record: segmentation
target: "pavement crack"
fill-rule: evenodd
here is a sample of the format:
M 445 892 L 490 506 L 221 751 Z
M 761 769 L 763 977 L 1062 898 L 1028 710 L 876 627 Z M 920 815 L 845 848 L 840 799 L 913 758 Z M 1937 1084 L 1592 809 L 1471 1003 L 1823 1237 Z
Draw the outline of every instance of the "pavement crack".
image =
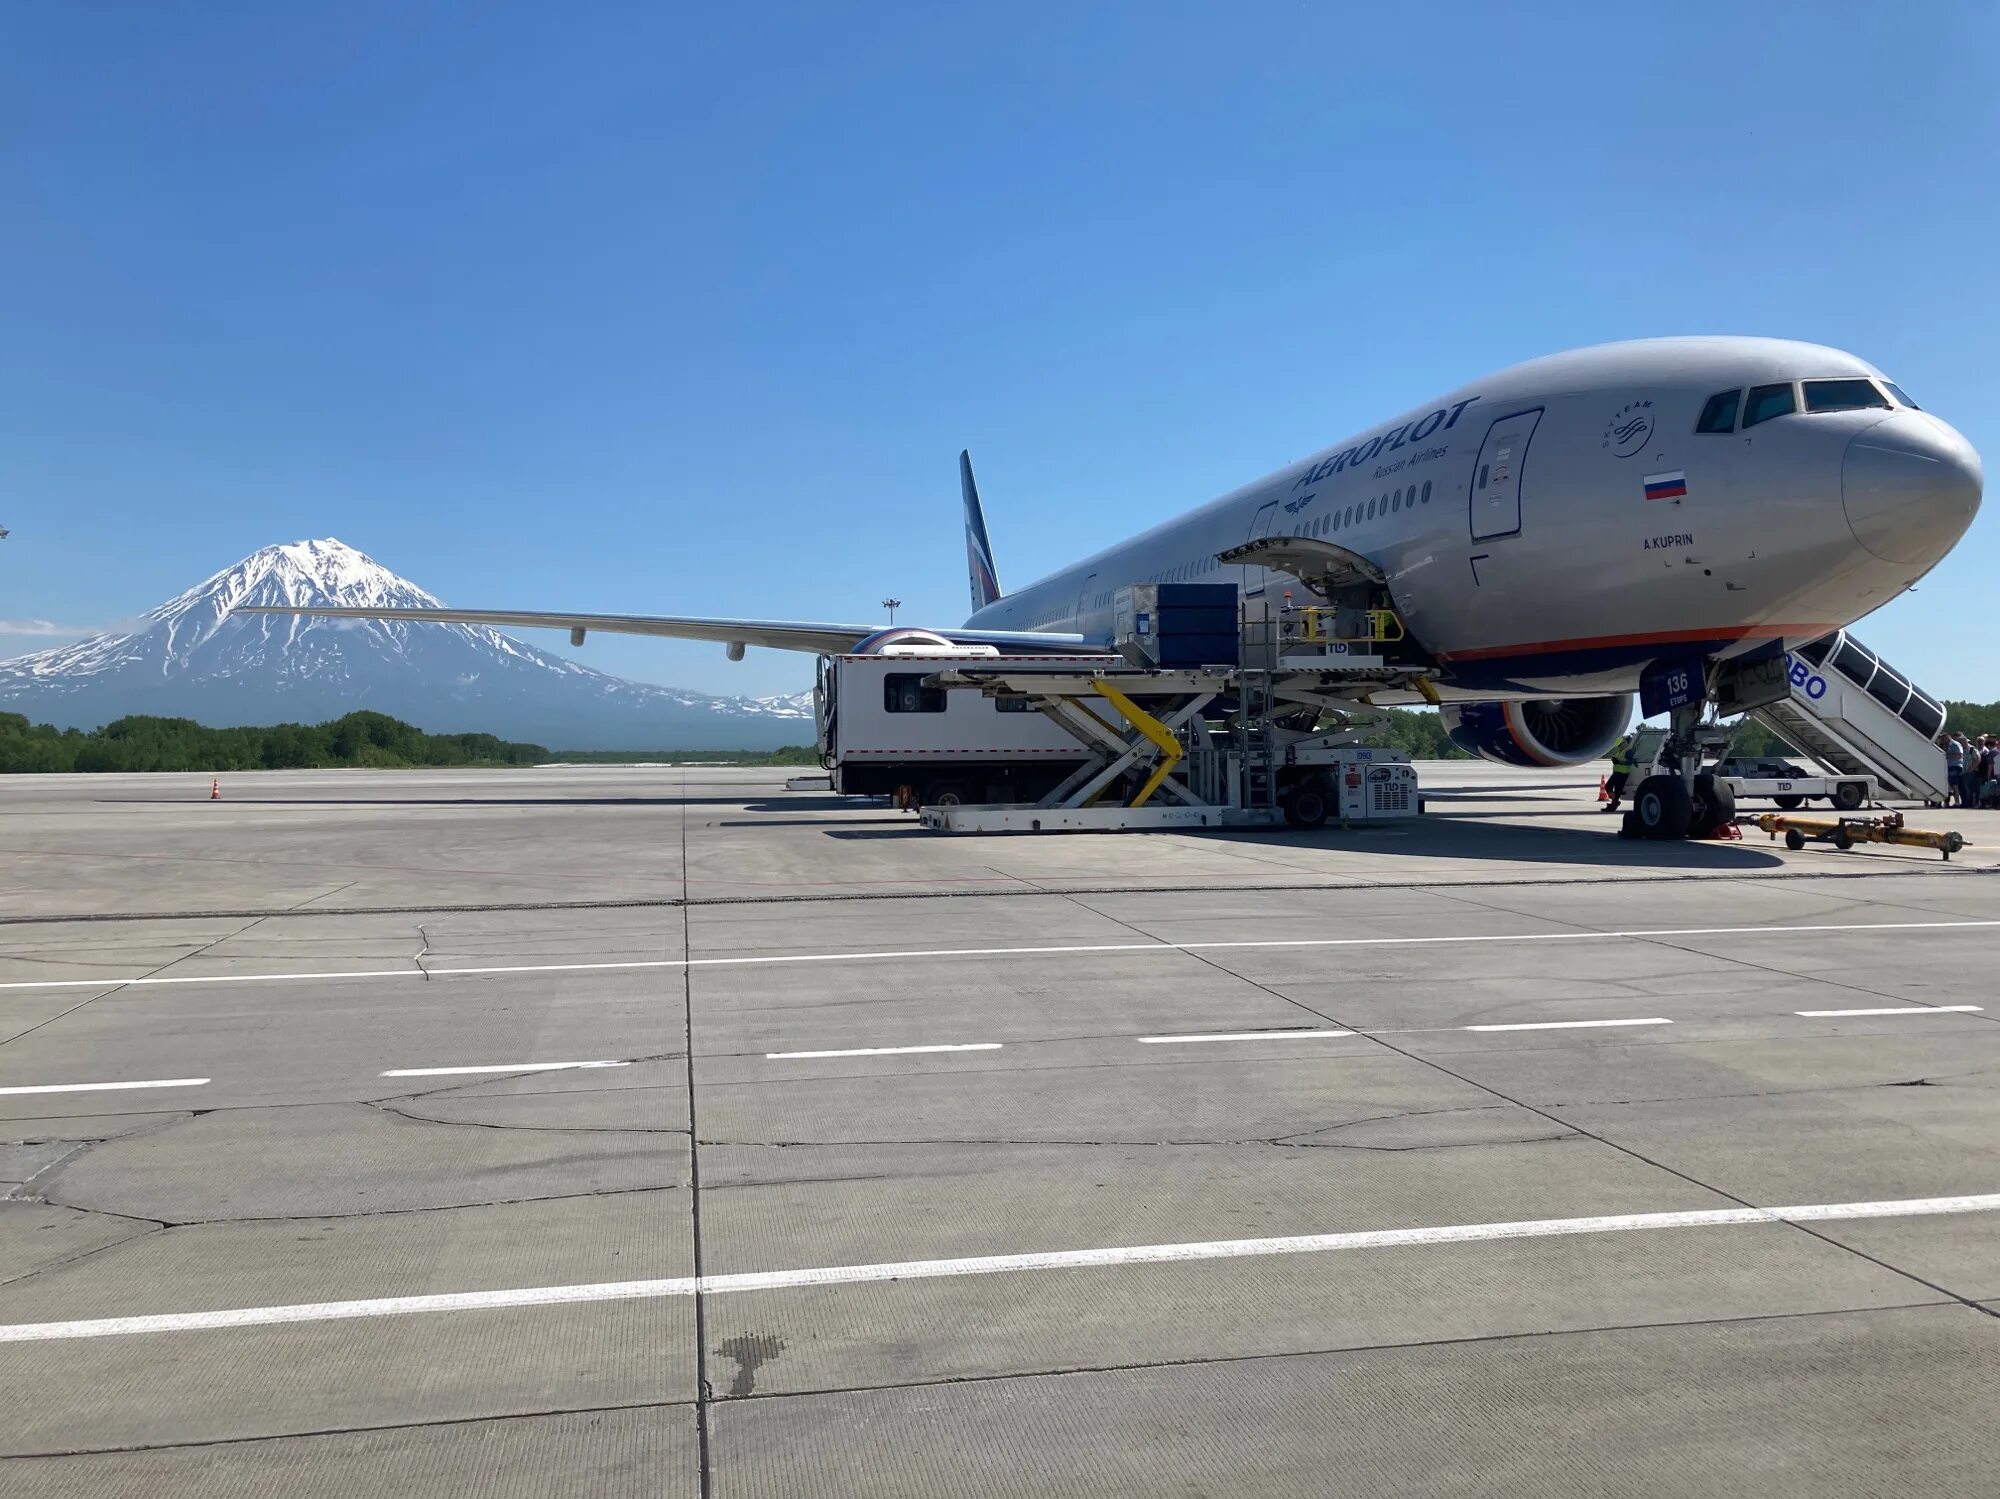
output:
M 572 1068 L 547 1071 L 526 1070 L 463 1076 L 426 1088 L 389 1094 L 383 1099 L 362 1101 L 372 1104 L 401 1103 L 471 1092 L 477 1089 L 538 1076 L 559 1077 L 586 1069 Z M 613 1059 L 626 1067 L 650 1063 L 685 1060 L 685 1053 L 677 1050 Z M 554 1093 L 583 1091 L 555 1088 L 542 1088 L 508 1093 L 472 1094 L 477 1097 L 494 1098 L 518 1098 L 547 1096 Z M 658 1088 L 660 1084 L 642 1083 L 618 1087 L 607 1087 L 587 1090 L 594 1093 L 609 1093 Z
M 17 1287 L 164 1232 L 169 1228 L 169 1224 L 154 1222 L 123 1237 L 71 1253 L 18 1275 L 0 1278 L 0 1287 Z M 97 1216 L 113 1217 L 135 1222 L 145 1222 L 117 1214 L 99 1214 L 89 1209 L 69 1209 Z
M 1603 1108 L 1665 1103 L 1703 1103 L 1868 1092 L 1884 1089 L 1920 1086 L 1944 1087 L 1963 1079 L 1985 1076 L 2000 1069 L 1978 1068 L 1956 1073 L 1938 1074 L 1913 1080 L 1887 1080 L 1856 1083 L 1827 1084 L 1796 1088 L 1773 1088 L 1731 1093 L 1694 1093 L 1638 1096 L 1613 1099 L 1558 1100 L 1545 1103 L 1542 1107 L 1553 1109 Z
M 125 988 L 129 982 L 129 978 L 106 979 L 103 991 L 89 995 L 37 1022 L 0 1039 L 0 1046 L 4 1046 L 66 1018 L 82 1008 Z M 191 958 L 200 956 L 216 946 L 246 933 L 273 914 L 283 913 L 263 912 L 222 936 L 190 947 L 176 956 L 136 977 L 153 977 Z
M 338 907 L 193 909 L 107 912 L 101 911 L 0 915 L 0 926 L 164 921 L 183 919 L 259 919 L 273 915 L 349 917 L 359 915 L 470 914 L 773 905 L 806 903 L 932 901 L 943 899 L 1036 898 L 1106 895 L 1156 895 L 1423 890 L 1678 884 L 1716 879 L 1712 869 L 1478 879 L 1441 877 L 1376 880 L 1347 877 L 1262 882 L 1216 881 L 1165 884 L 1095 883 L 1062 887 L 1027 884 L 957 889 L 928 885 L 921 889 L 830 891 L 790 888 L 774 893 L 705 896 L 617 897 L 562 901 L 514 901 Z M 1750 883 L 1821 882 L 1937 877 L 1973 880 L 2000 876 L 2000 867 L 1911 863 L 1866 869 L 1776 870 L 1767 874 L 1738 873 L 1730 878 Z M 53 856 L 49 849 L 0 848 L 0 853 Z M 491 871 L 470 871 L 500 878 L 529 877 Z M 119 855 L 77 854 L 84 858 L 115 858 Z M 420 870 L 424 873 L 466 873 L 454 870 Z
M 454 1128 L 543 1133 L 645 1134 L 688 1135 L 690 1130 L 684 1126 L 580 1125 L 551 1125 L 446 1119 L 414 1113 L 391 1102 L 366 1102 L 364 1106 L 414 1123 Z M 512 1095 L 497 1095 L 504 1098 Z
M 447 1416 L 430 1419 L 305 1428 L 185 1440 L 68 1447 L 5 1454 L 0 1463 L 26 1463 L 82 1457 L 160 1452 L 191 1451 L 282 1443 L 374 1433 L 482 1426 L 498 1428 L 514 1422 L 569 1415 L 595 1415 L 618 1412 L 687 1409 L 691 1401 L 643 1401 L 577 1406 L 545 1406 L 495 1415 Z
M 96 1208 L 50 1199 L 45 1200 L 48 1205 L 74 1211 L 150 1224 L 154 1229 L 180 1231 L 203 1228 L 266 1223 L 292 1223 L 337 1222 L 555 1202 L 682 1191 L 686 1189 L 676 1182 L 627 1187 L 606 1187 L 577 1192 L 536 1195 L 402 1207 L 373 1208 L 349 1212 L 323 1212 L 204 1217 L 181 1220 L 138 1219 Z M 130 1243 L 143 1234 L 117 1242 Z
M 64 1165 L 90 1149 L 99 1142 L 88 1140 L 73 1142 L 47 1142 L 54 1144 L 68 1144 L 68 1148 L 33 1172 L 20 1182 L 9 1185 L 8 1190 L 0 1193 L 0 1200 L 40 1202 L 45 1200 L 35 1190 L 37 1184 Z
M 1766 1207 L 1737 1192 L 1616 1139 L 1603 1130 L 1593 1130 L 1559 1117 L 1552 1105 L 1539 1105 L 1444 1064 L 1440 1059 L 1409 1050 L 1382 1032 L 1365 1032 L 1340 1016 L 1314 1007 L 1234 969 L 1209 953 L 1195 952 L 1203 963 L 1334 1025 L 1353 1030 L 1383 1050 L 1430 1069 L 1499 1100 L 1533 1113 L 1556 1126 L 1575 1130 L 1611 1150 L 1742 1207 L 1765 1211 Z M 1784 1219 L 1792 1229 L 1990 1317 L 2000 1318 L 2000 1312 L 1911 1270 L 1863 1250 L 1804 1220 Z M 1660 945 L 1690 952 L 1665 941 Z M 1744 966 L 1761 969 L 1766 966 L 1747 962 Z M 1784 970 L 1765 969 L 1782 975 Z
M 1067 1148 L 1137 1149 L 1152 1148 L 1238 1148 L 1279 1144 L 1286 1137 L 1258 1136 L 1243 1137 L 1133 1138 L 931 1137 L 897 1139 L 737 1140 L 702 1138 L 697 1143 L 704 1147 L 790 1149 L 830 1149 L 871 1147 L 1006 1146 Z
M 1370 1145 L 1351 1142 L 1304 1140 L 1276 1140 L 1268 1142 L 1281 1148 L 1313 1150 L 1338 1150 L 1385 1153 L 1428 1153 L 1452 1150 L 1477 1149 L 1519 1145 L 1574 1142 L 1585 1137 L 1574 1129 L 1561 1133 L 1517 1136 L 1504 1138 L 1484 1138 L 1475 1140 L 1416 1143 L 1404 1145 Z
M 743 1398 L 762 1401 L 780 1401 L 888 1390 L 1054 1379 L 1155 1369 L 1211 1367 L 1342 1356 L 1351 1357 L 1416 1349 L 1466 1347 L 1631 1332 L 1662 1331 L 1794 1322 L 1849 1316 L 1871 1317 L 1956 1306 L 1957 1298 L 1902 1303 L 1700 1318 L 1611 1323 L 1357 1344 L 1339 1344 L 1228 1354 L 1069 1365 L 1047 1368 L 883 1381 L 869 1385 L 827 1386 L 753 1394 Z

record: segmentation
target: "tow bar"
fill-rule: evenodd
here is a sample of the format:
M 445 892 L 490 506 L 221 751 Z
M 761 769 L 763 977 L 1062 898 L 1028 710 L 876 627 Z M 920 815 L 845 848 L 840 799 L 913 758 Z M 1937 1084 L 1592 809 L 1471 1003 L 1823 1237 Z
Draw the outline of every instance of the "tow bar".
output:
M 1799 851 L 1809 842 L 1827 842 L 1843 852 L 1860 843 L 1878 843 L 1938 849 L 1946 860 L 1968 844 L 1958 831 L 1935 831 L 1908 827 L 1901 812 L 1892 812 L 1879 817 L 1820 818 L 1768 813 L 1756 816 L 1754 824 L 1774 839 L 1782 832 L 1788 849 Z

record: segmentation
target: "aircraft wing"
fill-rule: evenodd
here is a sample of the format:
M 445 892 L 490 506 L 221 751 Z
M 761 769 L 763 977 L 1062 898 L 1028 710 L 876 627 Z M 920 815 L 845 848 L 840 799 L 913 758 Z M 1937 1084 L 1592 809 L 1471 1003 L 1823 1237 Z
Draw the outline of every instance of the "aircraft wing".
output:
M 589 631 L 670 637 L 829 654 L 847 653 L 868 637 L 880 633 L 885 626 L 666 616 L 644 616 L 436 608 L 340 606 L 243 606 L 231 611 L 237 614 L 262 614 L 486 625 L 507 628 L 568 629 L 575 644 Z M 1082 635 L 948 628 L 932 631 L 956 643 L 1035 652 L 1075 649 L 1088 643 Z

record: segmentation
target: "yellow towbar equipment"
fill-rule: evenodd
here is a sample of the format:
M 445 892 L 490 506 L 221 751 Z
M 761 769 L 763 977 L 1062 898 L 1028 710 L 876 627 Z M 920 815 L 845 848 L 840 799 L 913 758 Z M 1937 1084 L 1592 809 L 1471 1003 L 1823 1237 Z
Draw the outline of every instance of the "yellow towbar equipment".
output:
M 1092 679 L 1093 689 L 1109 701 L 1140 733 L 1161 751 L 1161 759 L 1151 775 L 1129 805 L 1135 808 L 1144 805 L 1157 790 L 1183 756 L 1181 745 L 1174 735 L 1156 718 L 1139 707 L 1130 697 L 1101 679 Z
M 1789 850 L 1801 850 L 1808 841 L 1828 842 L 1843 852 L 1860 843 L 1879 843 L 1938 849 L 1946 860 L 1968 844 L 1958 831 L 1934 831 L 1907 827 L 1900 811 L 1877 818 L 1819 818 L 1767 813 L 1755 817 L 1755 825 L 1774 839 L 1782 832 Z

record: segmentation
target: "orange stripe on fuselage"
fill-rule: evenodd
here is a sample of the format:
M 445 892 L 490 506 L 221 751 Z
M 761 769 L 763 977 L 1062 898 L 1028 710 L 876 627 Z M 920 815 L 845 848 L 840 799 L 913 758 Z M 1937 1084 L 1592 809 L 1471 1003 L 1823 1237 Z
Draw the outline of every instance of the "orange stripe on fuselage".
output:
M 1741 641 L 1793 637 L 1812 639 L 1838 628 L 1830 624 L 1799 623 L 1743 627 L 1727 627 L 1704 631 L 1666 631 L 1577 638 L 1437 653 L 1440 661 L 1463 661 L 1639 645 L 1659 645 L 1700 641 L 1704 642 L 1720 640 Z

